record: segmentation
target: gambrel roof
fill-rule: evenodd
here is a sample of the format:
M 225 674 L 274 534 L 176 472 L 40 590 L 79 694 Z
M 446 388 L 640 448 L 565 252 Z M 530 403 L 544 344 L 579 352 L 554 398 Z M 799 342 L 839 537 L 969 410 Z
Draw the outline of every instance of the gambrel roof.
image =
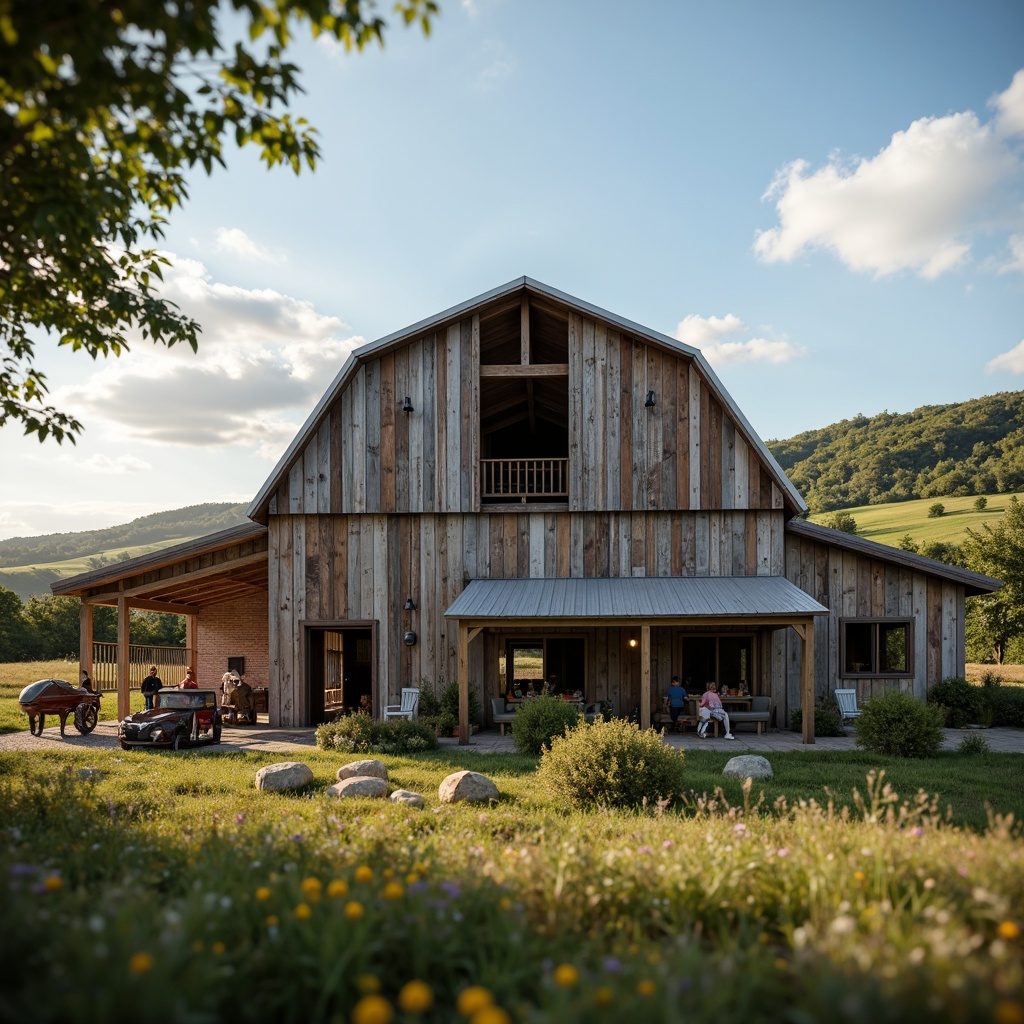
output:
M 316 435 L 329 411 L 362 364 L 476 313 L 493 313 L 497 307 L 508 306 L 521 294 L 592 319 L 615 330 L 690 361 L 694 364 L 710 392 L 726 411 L 782 496 L 788 514 L 797 514 L 807 511 L 805 502 L 716 375 L 699 349 L 576 298 L 528 277 L 523 276 L 355 350 L 311 413 L 248 508 L 247 515 L 256 521 L 265 522 L 271 498 L 287 479 L 293 466 Z

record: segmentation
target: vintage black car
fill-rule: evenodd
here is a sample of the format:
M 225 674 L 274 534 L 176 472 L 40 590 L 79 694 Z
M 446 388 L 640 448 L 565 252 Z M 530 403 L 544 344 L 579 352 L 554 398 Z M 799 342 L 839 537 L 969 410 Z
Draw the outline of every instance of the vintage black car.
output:
M 184 747 L 220 743 L 222 726 L 216 691 L 212 689 L 191 689 L 163 688 L 154 695 L 154 708 L 128 715 L 118 726 L 118 735 L 121 747 L 126 750 L 141 747 L 169 747 L 176 750 Z
M 20 708 L 29 716 L 30 732 L 34 735 L 41 735 L 44 727 L 46 713 L 59 716 L 61 736 L 65 735 L 66 720 L 71 714 L 76 728 L 83 736 L 89 733 L 96 727 L 101 694 L 80 688 L 64 680 L 56 679 L 42 679 L 26 686 L 19 695 Z

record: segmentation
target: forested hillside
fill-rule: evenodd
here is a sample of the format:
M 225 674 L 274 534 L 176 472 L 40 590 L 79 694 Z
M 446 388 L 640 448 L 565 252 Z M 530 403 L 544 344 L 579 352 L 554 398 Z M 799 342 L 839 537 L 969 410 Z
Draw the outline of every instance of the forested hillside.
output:
M 245 504 L 206 503 L 140 517 L 126 524 L 99 530 L 47 535 L 26 538 L 18 537 L 0 541 L 0 567 L 24 566 L 30 564 L 55 562 L 120 549 L 203 536 L 245 522 Z
M 1015 492 L 1024 488 L 1024 392 L 1006 392 L 957 404 L 924 407 L 902 414 L 885 412 L 872 417 L 860 416 L 781 441 L 770 440 L 767 445 L 814 512 L 922 498 Z

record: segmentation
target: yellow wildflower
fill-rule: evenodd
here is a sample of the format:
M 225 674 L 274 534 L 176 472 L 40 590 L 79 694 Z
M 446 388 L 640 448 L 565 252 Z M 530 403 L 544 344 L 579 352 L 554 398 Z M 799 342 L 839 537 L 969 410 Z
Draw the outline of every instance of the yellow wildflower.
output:
M 556 985 L 563 988 L 570 988 L 575 986 L 578 982 L 579 978 L 579 974 L 576 968 L 570 964 L 561 964 L 554 969 L 553 978 Z
M 355 870 L 355 880 L 362 883 L 367 883 L 372 881 L 374 876 L 373 871 L 371 868 L 365 865 L 362 865 Z
M 268 900 L 271 896 L 271 889 L 266 886 L 260 886 L 256 891 L 255 895 L 257 900 L 262 902 Z
M 426 872 L 427 868 L 425 864 L 421 862 L 416 862 L 413 866 L 413 870 L 422 876 Z
M 149 971 L 153 968 L 155 962 L 153 957 L 148 952 L 139 952 L 132 956 L 129 962 L 129 969 L 132 974 L 143 974 Z
M 404 888 L 399 882 L 391 881 L 384 888 L 382 894 L 384 899 L 391 900 L 396 900 L 401 899 L 404 894 Z
M 397 999 L 398 1004 L 403 1012 L 412 1014 L 423 1013 L 432 1006 L 434 999 L 433 992 L 429 985 L 419 980 L 412 980 L 405 984 L 399 992 Z
M 266 919 L 266 923 L 268 927 L 277 927 L 279 923 L 279 918 L 275 915 L 269 915 Z
M 494 1005 L 488 1005 L 478 1010 L 470 1019 L 470 1024 L 512 1024 L 512 1020 L 509 1014 L 503 1009 Z
M 512 906 L 512 900 L 507 897 L 502 897 L 499 903 L 499 908 L 503 911 L 508 911 Z
M 364 914 L 364 909 L 361 903 L 355 901 L 351 901 L 345 905 L 344 913 L 346 918 L 350 920 L 359 920 Z
M 349 890 L 349 885 L 343 880 L 337 879 L 331 881 L 327 888 L 327 895 L 331 897 L 340 897 L 346 895 Z
M 365 995 L 354 1007 L 351 1016 L 352 1024 L 390 1024 L 393 1018 L 393 1009 L 390 1003 L 380 995 Z
M 471 986 L 460 993 L 456 1001 L 456 1007 L 459 1013 L 466 1017 L 471 1017 L 480 1010 L 493 1004 L 493 996 L 488 988 L 481 986 Z
M 1007 1000 L 1002 1000 L 996 1005 L 993 1016 L 995 1024 L 1024 1024 L 1024 1006 L 1019 1002 Z
M 211 948 L 214 955 L 222 955 L 225 951 L 226 947 L 223 941 L 216 941 Z
M 312 877 L 306 877 L 301 884 L 301 888 L 306 898 L 309 903 L 315 903 L 320 899 L 322 891 L 322 883 L 318 878 Z
M 650 979 L 642 979 L 637 985 L 637 993 L 644 997 L 648 997 L 654 994 L 655 990 L 655 985 Z
M 1000 938 L 1010 941 L 1017 939 L 1021 933 L 1020 927 L 1014 921 L 1005 920 L 999 924 L 997 931 Z
M 390 868 L 387 868 L 382 871 L 382 877 L 385 879 L 389 879 L 394 878 L 395 874 L 394 870 Z
M 411 872 L 406 875 L 406 883 L 410 885 L 414 884 L 419 881 L 419 876 L 416 872 Z
M 595 994 L 595 999 L 598 1005 L 604 1007 L 610 1006 L 614 1000 L 614 994 L 612 990 L 604 985 L 596 989 Z
M 296 906 L 294 913 L 296 917 L 301 920 L 306 920 L 310 918 L 312 914 L 311 907 L 305 903 L 301 903 Z
M 53 892 L 58 890 L 63 887 L 63 882 L 60 876 L 56 875 L 50 875 L 45 878 L 43 885 L 44 889 L 48 892 Z

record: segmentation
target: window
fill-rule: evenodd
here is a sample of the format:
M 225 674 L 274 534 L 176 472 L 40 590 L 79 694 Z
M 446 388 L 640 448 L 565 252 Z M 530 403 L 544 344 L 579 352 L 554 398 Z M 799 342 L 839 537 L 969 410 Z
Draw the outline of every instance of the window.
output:
M 913 619 L 841 619 L 841 674 L 845 676 L 869 675 L 874 676 L 913 676 L 912 652 L 913 648 Z

